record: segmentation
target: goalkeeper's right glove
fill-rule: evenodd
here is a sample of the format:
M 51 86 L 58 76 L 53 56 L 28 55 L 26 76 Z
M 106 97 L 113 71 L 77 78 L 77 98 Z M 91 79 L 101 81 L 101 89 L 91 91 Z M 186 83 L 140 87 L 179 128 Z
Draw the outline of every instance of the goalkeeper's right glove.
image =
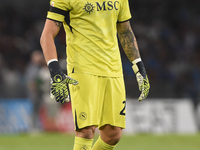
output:
M 145 68 L 142 61 L 141 62 L 141 58 L 137 58 L 139 59 L 135 59 L 132 63 L 133 63 L 132 69 L 133 68 L 134 73 L 136 74 L 136 78 L 138 83 L 139 89 L 141 92 L 141 94 L 138 100 L 139 101 L 141 101 L 147 97 L 149 93 L 150 86 L 148 78 L 146 72 Z
M 51 88 L 50 95 L 51 93 L 51 98 L 56 100 L 58 102 L 62 103 L 69 102 L 70 100 L 68 88 L 68 84 L 78 85 L 78 81 L 75 80 L 64 74 L 60 67 L 60 66 L 57 60 L 55 58 L 55 60 L 48 63 L 49 71 L 50 69 L 51 79 Z

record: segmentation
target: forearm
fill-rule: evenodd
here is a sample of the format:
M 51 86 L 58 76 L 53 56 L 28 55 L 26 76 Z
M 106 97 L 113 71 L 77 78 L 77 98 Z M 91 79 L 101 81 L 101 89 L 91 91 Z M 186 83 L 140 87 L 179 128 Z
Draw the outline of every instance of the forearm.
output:
M 57 52 L 55 44 L 54 39 L 59 31 L 61 26 L 62 26 L 62 23 L 55 21 L 49 20 L 47 19 L 41 36 L 40 42 L 43 52 L 46 62 L 47 62 L 52 59 L 57 59 Z
M 132 66 L 133 70 L 136 75 L 137 82 L 138 82 L 139 89 L 141 92 L 141 94 L 138 100 L 140 101 L 146 98 L 149 92 L 150 86 L 146 71 L 143 63 L 141 59 L 137 43 L 135 36 L 131 28 L 130 23 L 128 20 L 127 22 L 119 23 L 117 25 L 118 36 L 125 53 L 130 61 L 133 65 Z
M 47 62 L 52 59 L 57 59 L 57 54 L 56 47 L 54 41 L 55 40 L 51 37 L 47 35 L 42 35 L 40 43 L 41 43 L 42 50 L 46 61 Z
M 136 59 L 141 57 L 140 56 L 140 55 L 137 42 L 134 34 L 130 26 L 130 23 L 128 22 L 124 23 L 118 23 L 118 34 L 119 40 L 125 53 L 130 61 L 131 62 Z

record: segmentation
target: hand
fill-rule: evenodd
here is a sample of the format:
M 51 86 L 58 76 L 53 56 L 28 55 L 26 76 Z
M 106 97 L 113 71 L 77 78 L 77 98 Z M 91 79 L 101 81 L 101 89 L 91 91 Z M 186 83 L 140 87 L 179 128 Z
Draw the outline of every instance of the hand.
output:
M 51 86 L 51 98 L 56 100 L 58 102 L 62 103 L 69 102 L 70 100 L 70 98 L 68 90 L 69 88 L 68 89 L 68 84 L 70 84 L 77 85 L 78 83 L 79 82 L 75 80 L 64 74 L 56 74 L 51 81 L 52 81 Z
M 48 62 L 48 66 L 50 71 L 51 77 L 51 88 L 50 92 L 51 98 L 56 100 L 58 102 L 62 103 L 69 102 L 70 100 L 68 84 L 78 85 L 78 81 L 75 80 L 64 74 L 59 65 L 58 61 L 56 61 L 54 60 L 49 63 Z
M 138 100 L 139 101 L 141 101 L 147 97 L 149 92 L 150 86 L 149 81 L 147 75 L 144 77 L 138 72 L 136 75 L 136 78 L 138 83 L 139 89 L 141 92 L 140 96 Z
M 143 64 L 143 63 L 139 57 L 138 59 L 137 59 L 132 62 L 133 64 L 133 66 L 132 66 L 134 73 L 135 71 L 137 81 L 138 83 L 139 89 L 141 92 L 140 97 L 139 95 L 138 101 L 141 101 L 147 97 L 149 93 L 150 85 L 146 72 L 145 68 Z

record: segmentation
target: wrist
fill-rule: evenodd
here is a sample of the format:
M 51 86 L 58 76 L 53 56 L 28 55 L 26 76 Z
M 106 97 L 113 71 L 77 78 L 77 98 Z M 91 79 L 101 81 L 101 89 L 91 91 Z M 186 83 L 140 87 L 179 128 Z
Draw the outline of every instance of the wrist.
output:
M 135 74 L 138 72 L 139 72 L 139 67 L 138 69 L 137 63 L 142 61 L 141 58 L 138 58 L 132 61 L 133 66 L 132 67 L 132 68 Z
M 55 61 L 59 62 L 58 61 L 57 59 L 51 59 L 47 62 L 47 66 L 49 66 L 50 63 Z
M 142 58 L 138 58 L 132 61 L 133 66 L 132 67 L 132 68 L 135 74 L 137 74 L 139 71 L 140 73 L 144 78 L 146 75 L 146 71 L 143 63 L 141 59 Z
M 47 63 L 50 73 L 52 79 L 55 75 L 59 74 L 62 75 L 63 75 L 63 74 L 62 70 L 57 59 L 51 59 L 53 60 L 49 60 Z

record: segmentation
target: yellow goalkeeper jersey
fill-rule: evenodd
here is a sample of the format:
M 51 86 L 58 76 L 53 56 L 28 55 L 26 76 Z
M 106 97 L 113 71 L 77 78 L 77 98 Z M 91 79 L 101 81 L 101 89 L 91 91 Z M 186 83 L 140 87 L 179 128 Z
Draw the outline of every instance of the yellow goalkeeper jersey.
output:
M 67 68 L 68 72 L 86 73 L 101 76 L 118 77 L 123 75 L 120 53 L 118 45 L 117 34 L 117 22 L 123 22 L 129 20 L 131 17 L 128 0 L 50 0 L 50 9 L 47 16 L 48 19 L 55 20 L 63 23 L 66 34 L 67 54 Z

